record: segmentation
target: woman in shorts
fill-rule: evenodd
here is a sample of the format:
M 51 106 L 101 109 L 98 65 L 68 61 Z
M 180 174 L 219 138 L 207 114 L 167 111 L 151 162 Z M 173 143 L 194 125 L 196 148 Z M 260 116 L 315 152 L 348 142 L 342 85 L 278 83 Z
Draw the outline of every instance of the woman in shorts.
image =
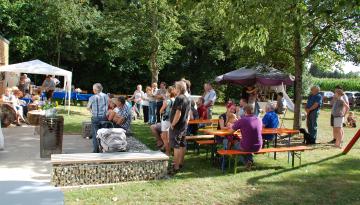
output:
M 336 139 L 335 145 L 336 147 L 341 148 L 342 141 L 344 136 L 343 135 L 343 128 L 344 118 L 345 114 L 349 108 L 348 104 L 342 99 L 343 94 L 344 95 L 343 91 L 338 89 L 338 91 L 337 89 L 334 96 L 334 100 L 331 113 L 334 117 L 333 126 L 333 134 L 335 141 Z
M 164 101 L 162 106 L 160 110 L 161 115 L 162 114 L 161 124 L 161 128 L 162 134 L 161 132 L 161 137 L 163 141 L 166 155 L 170 156 L 170 151 L 169 136 L 170 120 L 170 115 L 171 109 L 174 103 L 176 95 L 176 91 L 174 87 L 170 86 L 167 90 L 167 94 L 166 95 L 167 99 Z

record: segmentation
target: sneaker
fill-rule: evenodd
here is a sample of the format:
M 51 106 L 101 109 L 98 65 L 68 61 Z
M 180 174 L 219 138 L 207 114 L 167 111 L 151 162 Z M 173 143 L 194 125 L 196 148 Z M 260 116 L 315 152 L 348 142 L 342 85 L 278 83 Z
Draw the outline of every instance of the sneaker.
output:
M 248 161 L 245 166 L 245 169 L 248 171 L 250 171 L 252 167 L 253 163 L 252 161 Z
M 336 139 L 334 139 L 328 142 L 330 144 L 335 144 L 336 143 Z

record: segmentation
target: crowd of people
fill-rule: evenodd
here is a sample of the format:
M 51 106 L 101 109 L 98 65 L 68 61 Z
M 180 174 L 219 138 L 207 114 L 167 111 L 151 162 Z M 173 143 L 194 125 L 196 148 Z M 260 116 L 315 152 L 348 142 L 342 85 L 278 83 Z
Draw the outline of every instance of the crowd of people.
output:
M 161 82 L 159 89 L 156 82 L 146 88 L 144 93 L 142 86 L 138 85 L 133 95 L 127 99 L 124 97 L 112 98 L 102 92 L 102 86 L 98 84 L 93 85 L 94 96 L 89 99 L 88 108 L 92 112 L 93 136 L 96 136 L 96 132 L 101 126 L 101 122 L 106 121 L 112 122 L 114 126 L 129 130 L 132 117 L 132 111 L 139 119 L 143 118 L 144 123 L 149 124 L 152 132 L 156 139 L 156 146 L 169 156 L 173 149 L 174 157 L 174 162 L 171 170 L 174 173 L 178 172 L 184 165 L 184 158 L 186 147 L 186 142 L 185 137 L 189 135 L 195 135 L 199 127 L 205 126 L 204 124 L 194 125 L 195 124 L 188 125 L 189 120 L 198 119 L 212 119 L 212 111 L 217 97 L 215 91 L 210 83 L 204 83 L 204 94 L 196 100 L 190 95 L 191 82 L 185 79 L 183 79 L 168 87 L 165 82 Z M 224 137 L 216 137 L 217 142 L 223 145 L 224 149 L 237 149 L 252 152 L 256 152 L 264 146 L 264 142 L 269 142 L 274 139 L 275 135 L 262 135 L 262 128 L 279 128 L 279 116 L 283 115 L 287 110 L 287 105 L 282 92 L 277 93 L 276 102 L 268 102 L 265 107 L 264 114 L 260 119 L 259 115 L 261 111 L 258 101 L 259 99 L 258 89 L 253 86 L 246 86 L 242 92 L 240 101 L 237 105 L 230 99 L 226 104 L 226 112 L 219 115 L 218 129 L 226 129 L 232 132 L 240 130 L 242 136 L 241 140 L 234 134 Z M 335 96 L 332 102 L 332 111 L 331 124 L 333 127 L 334 140 L 330 143 L 335 143 L 336 147 L 341 147 L 343 135 L 343 130 L 344 116 L 349 111 L 348 101 L 341 87 L 339 85 L 335 91 Z M 317 120 L 322 103 L 322 99 L 319 93 L 319 87 L 315 86 L 311 88 L 311 94 L 308 99 L 305 109 L 307 118 L 307 125 L 309 137 L 306 144 L 312 144 L 316 143 L 317 130 Z M 253 163 L 252 155 L 248 155 L 243 157 L 243 162 L 247 167 L 251 167 Z M 356 123 L 354 115 L 351 111 L 348 118 L 348 123 L 352 125 Z M 94 152 L 99 152 L 96 139 L 94 139 Z
M 356 120 L 354 112 L 350 112 L 349 100 L 342 87 L 339 85 L 335 87 L 334 96 L 330 103 L 332 105 L 330 121 L 330 124 L 333 129 L 333 139 L 328 143 L 335 144 L 337 148 L 342 148 L 342 144 L 344 136 L 344 132 L 343 127 L 346 126 L 352 127 L 356 127 Z M 323 103 L 322 98 L 320 94 L 320 87 L 314 85 L 311 89 L 311 93 L 308 98 L 305 110 L 307 114 L 307 125 L 310 139 L 308 144 L 315 144 L 317 137 L 317 122 L 321 107 Z M 348 115 L 345 122 L 346 113 Z
M 27 112 L 32 109 L 36 109 L 40 106 L 46 102 L 51 100 L 54 91 L 56 86 L 61 82 L 53 76 L 47 75 L 44 80 L 41 86 L 37 88 L 33 89 L 31 79 L 25 74 L 21 74 L 18 82 L 17 86 L 5 88 L 4 93 L 1 99 L 3 104 L 10 105 L 15 112 L 16 116 L 15 124 L 20 127 L 21 123 L 29 123 L 26 119 Z M 43 92 L 45 93 L 45 97 L 41 97 Z

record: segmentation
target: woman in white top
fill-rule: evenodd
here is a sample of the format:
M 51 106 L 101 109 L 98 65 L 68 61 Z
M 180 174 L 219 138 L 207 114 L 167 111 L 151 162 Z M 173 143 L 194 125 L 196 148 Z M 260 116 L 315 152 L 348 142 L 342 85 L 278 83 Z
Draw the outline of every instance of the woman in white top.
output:
M 143 99 L 142 98 L 144 94 L 144 92 L 142 90 L 142 85 L 138 84 L 140 85 L 137 85 L 137 89 L 135 91 L 133 95 L 130 99 L 133 101 L 134 101 L 134 105 L 136 106 L 136 113 L 138 118 L 140 118 L 141 113 L 142 103 Z
M 148 123 L 149 121 L 149 96 L 147 95 L 152 94 L 152 88 L 149 86 L 147 86 L 145 91 L 146 91 L 142 97 L 142 106 L 144 119 L 144 123 Z

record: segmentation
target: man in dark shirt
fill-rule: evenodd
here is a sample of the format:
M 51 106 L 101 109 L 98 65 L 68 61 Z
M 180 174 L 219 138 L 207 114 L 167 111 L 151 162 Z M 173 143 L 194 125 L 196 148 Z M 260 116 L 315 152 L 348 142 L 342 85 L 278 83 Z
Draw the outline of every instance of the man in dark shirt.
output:
M 322 103 L 322 97 L 319 93 L 321 89 L 317 86 L 313 86 L 311 89 L 311 94 L 308 98 L 305 110 L 307 114 L 307 125 L 311 140 L 308 144 L 314 144 L 316 143 L 317 131 L 317 121 L 320 110 Z
M 170 119 L 171 126 L 169 131 L 170 141 L 171 146 L 174 150 L 174 171 L 175 173 L 179 170 L 182 165 L 184 159 L 186 143 L 185 139 L 187 127 L 190 115 L 189 115 L 191 107 L 190 100 L 185 96 L 186 88 L 186 84 L 182 81 L 178 81 L 175 85 L 178 96 L 176 97 L 175 101 L 171 110 Z

